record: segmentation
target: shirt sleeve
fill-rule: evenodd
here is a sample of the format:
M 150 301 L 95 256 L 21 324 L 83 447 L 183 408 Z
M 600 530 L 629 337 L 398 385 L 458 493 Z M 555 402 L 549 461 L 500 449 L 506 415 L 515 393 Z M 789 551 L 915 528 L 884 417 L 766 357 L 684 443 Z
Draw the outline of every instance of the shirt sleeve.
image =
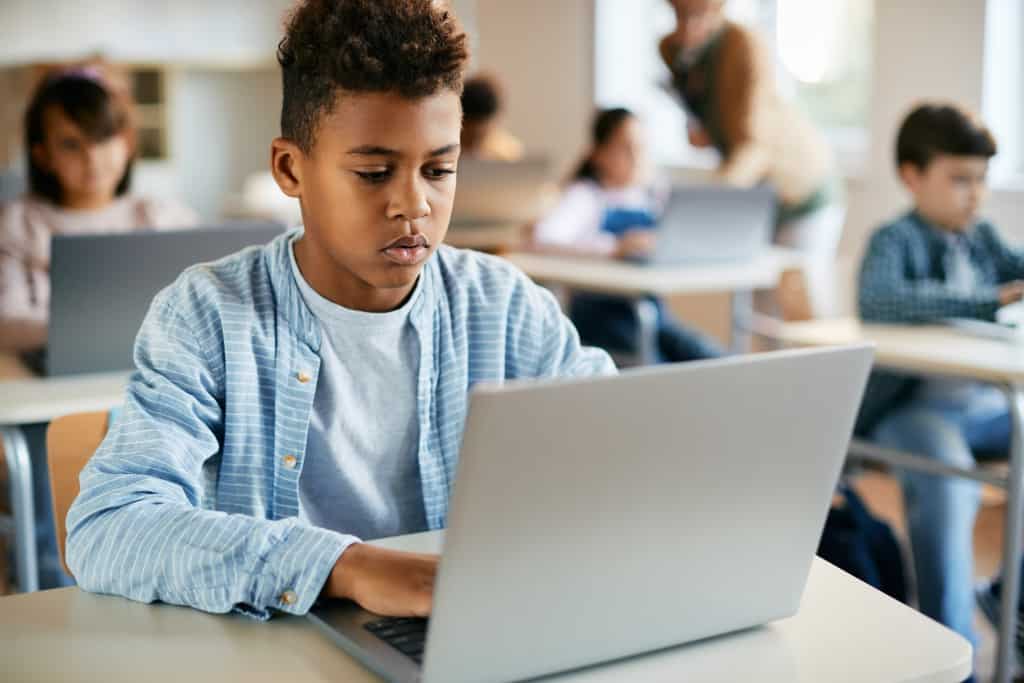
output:
M 1024 280 L 1024 249 L 1009 246 L 1002 238 L 996 229 L 990 224 L 986 223 L 979 227 L 990 249 L 995 262 L 1000 283 L 1006 283 L 1018 280 Z
M 204 468 L 219 451 L 223 422 L 223 362 L 213 343 L 200 343 L 211 335 L 200 333 L 162 297 L 157 298 L 140 331 L 135 350 L 136 371 L 127 390 L 125 405 L 103 443 L 80 475 L 81 490 L 68 515 L 67 562 L 82 589 L 117 595 L 144 602 L 160 601 L 220 613 L 235 610 L 266 620 L 274 609 L 295 614 L 306 613 L 319 595 L 338 557 L 356 538 L 309 525 L 294 518 L 269 520 L 201 508 Z
M 601 231 L 601 220 L 603 216 L 603 206 L 599 190 L 582 181 L 569 186 L 549 213 L 535 225 L 534 240 L 540 246 L 567 248 L 602 255 L 608 255 L 614 252 L 617 241 L 613 235 Z
M 885 227 L 872 237 L 863 259 L 859 279 L 858 293 L 860 316 L 867 321 L 890 323 L 926 323 L 954 317 L 993 320 L 999 305 L 998 286 L 980 286 L 969 294 L 957 293 L 940 280 L 913 279 L 908 274 L 911 245 L 905 237 L 897 231 Z
M 563 313 L 557 300 L 551 292 L 528 279 L 525 275 L 518 273 L 518 282 L 514 290 L 507 320 L 508 340 L 508 356 L 516 361 L 510 366 L 509 378 L 541 377 L 575 377 L 616 374 L 617 370 L 610 356 L 602 349 L 582 345 L 577 331 L 573 324 Z

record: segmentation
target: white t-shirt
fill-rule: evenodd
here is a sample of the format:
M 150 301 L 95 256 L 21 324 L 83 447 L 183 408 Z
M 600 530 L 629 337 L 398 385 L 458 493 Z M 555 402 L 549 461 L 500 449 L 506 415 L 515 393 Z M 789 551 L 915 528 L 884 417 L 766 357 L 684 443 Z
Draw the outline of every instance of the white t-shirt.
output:
M 300 515 L 314 525 L 367 540 L 427 530 L 418 458 L 419 428 L 416 393 L 420 347 L 408 315 L 420 292 L 419 284 L 402 308 L 381 314 L 347 309 L 328 300 L 315 291 L 302 276 L 294 257 L 294 239 L 290 250 L 293 273 L 303 299 L 322 325 L 321 364 L 308 435 L 305 460 L 299 481 Z

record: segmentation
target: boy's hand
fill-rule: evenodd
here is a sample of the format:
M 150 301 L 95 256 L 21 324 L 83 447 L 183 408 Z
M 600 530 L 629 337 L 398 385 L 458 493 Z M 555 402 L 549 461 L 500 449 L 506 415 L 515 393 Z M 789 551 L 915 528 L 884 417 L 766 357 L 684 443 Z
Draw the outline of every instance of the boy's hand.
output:
M 626 258 L 645 255 L 649 253 L 653 250 L 655 242 L 654 231 L 643 229 L 633 229 L 625 232 L 618 241 L 616 249 L 615 256 L 619 258 Z
M 999 292 L 999 300 L 1001 305 L 1007 305 L 1024 299 L 1024 281 L 1013 281 L 1002 286 Z
M 385 549 L 362 543 L 358 543 L 348 547 L 342 554 L 331 573 L 327 583 L 325 592 L 328 596 L 353 600 L 365 609 L 383 616 L 429 616 L 432 606 L 433 589 L 439 559 L 439 555 L 419 554 Z

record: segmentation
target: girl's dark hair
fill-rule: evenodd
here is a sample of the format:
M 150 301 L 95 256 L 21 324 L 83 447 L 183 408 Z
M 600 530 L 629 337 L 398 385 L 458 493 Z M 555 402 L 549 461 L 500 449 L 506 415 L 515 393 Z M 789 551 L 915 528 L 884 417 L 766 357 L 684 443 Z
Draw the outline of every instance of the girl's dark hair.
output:
M 92 75 L 68 74 L 49 78 L 43 81 L 37 89 L 26 112 L 24 122 L 27 162 L 29 173 L 29 189 L 31 193 L 59 204 L 63 203 L 63 190 L 57 177 L 37 164 L 33 157 L 32 149 L 46 140 L 45 114 L 52 107 L 59 107 L 63 114 L 78 126 L 86 137 L 96 143 L 103 142 L 120 133 L 133 133 L 130 105 L 127 101 L 111 91 Z M 123 195 L 130 188 L 133 158 L 129 158 L 124 173 L 114 191 L 117 196 Z
M 635 115 L 627 108 L 611 108 L 598 111 L 593 120 L 591 132 L 591 144 L 596 148 L 606 144 L 624 122 Z M 571 177 L 572 180 L 582 180 L 587 179 L 599 182 L 600 180 L 598 171 L 592 159 L 592 155 L 587 155 Z

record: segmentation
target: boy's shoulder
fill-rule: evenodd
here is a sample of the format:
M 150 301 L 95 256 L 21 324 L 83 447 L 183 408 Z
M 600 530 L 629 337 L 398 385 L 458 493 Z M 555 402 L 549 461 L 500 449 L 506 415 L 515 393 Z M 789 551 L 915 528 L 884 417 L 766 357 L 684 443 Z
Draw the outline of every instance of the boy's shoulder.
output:
M 865 256 L 880 249 L 901 245 L 905 248 L 914 249 L 916 245 L 927 246 L 927 233 L 922 231 L 919 223 L 914 217 L 914 212 L 911 210 L 882 224 L 871 233 L 868 251 Z
M 436 252 L 434 265 L 446 298 L 452 304 L 464 304 L 478 310 L 486 309 L 490 312 L 510 309 L 517 306 L 536 302 L 534 295 L 541 290 L 517 267 L 506 259 L 481 252 L 442 245 Z
M 486 289 L 523 286 L 528 280 L 522 272 L 506 259 L 474 250 L 457 248 L 447 245 L 441 245 L 436 252 L 436 266 L 446 289 L 462 292 L 473 292 L 482 288 Z
M 890 235 L 890 236 L 914 234 L 918 231 L 917 224 L 913 218 L 913 211 L 908 211 L 881 224 L 873 233 L 875 235 Z
M 273 290 L 268 263 L 282 241 L 288 239 L 288 235 L 284 234 L 265 245 L 253 245 L 214 261 L 195 264 L 184 270 L 175 281 L 163 290 L 154 298 L 153 307 L 166 306 L 183 315 L 208 316 L 235 306 L 244 306 L 259 311 L 263 304 L 273 305 Z

